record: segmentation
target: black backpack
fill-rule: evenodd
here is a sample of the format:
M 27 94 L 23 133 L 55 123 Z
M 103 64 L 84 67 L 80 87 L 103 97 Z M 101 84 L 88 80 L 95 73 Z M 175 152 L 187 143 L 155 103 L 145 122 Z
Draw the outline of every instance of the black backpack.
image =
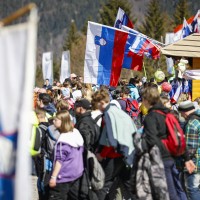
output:
M 54 147 L 59 135 L 55 135 L 50 128 L 52 126 L 47 126 L 42 124 L 38 126 L 36 134 L 34 149 L 36 151 L 38 151 L 38 156 L 42 151 L 47 157 L 51 157 L 52 156 Z
M 94 120 L 93 118 L 94 128 L 95 132 L 93 138 L 94 138 L 93 141 L 93 146 L 92 144 L 94 150 L 95 149 L 97 148 L 101 133 L 101 127 L 99 127 L 97 123 L 98 123 L 98 121 L 102 118 L 103 114 L 98 115 Z

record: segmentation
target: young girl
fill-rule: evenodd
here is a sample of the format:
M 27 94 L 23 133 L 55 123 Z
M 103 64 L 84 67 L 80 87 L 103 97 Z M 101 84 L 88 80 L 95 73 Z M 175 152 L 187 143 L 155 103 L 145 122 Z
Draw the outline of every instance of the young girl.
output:
M 70 118 L 69 112 L 65 111 L 61 111 L 56 114 L 54 121 L 55 127 L 59 130 L 60 134 L 61 134 L 55 146 L 54 154 L 54 158 L 53 171 L 49 184 L 51 189 L 50 188 L 50 193 L 49 200 L 64 200 L 68 198 L 69 195 L 74 200 L 78 199 L 79 182 L 79 178 L 83 175 L 83 156 L 82 158 L 83 151 L 83 139 L 81 135 L 78 130 L 74 128 Z

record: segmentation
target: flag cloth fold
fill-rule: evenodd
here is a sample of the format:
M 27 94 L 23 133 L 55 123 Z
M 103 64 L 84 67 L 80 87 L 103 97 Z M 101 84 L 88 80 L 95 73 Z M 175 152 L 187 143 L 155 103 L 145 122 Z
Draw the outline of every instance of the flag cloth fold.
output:
M 13 25 L 5 27 L 1 27 L 0 32 L 0 80 L 1 90 L 0 113 L 0 200 L 14 200 L 31 199 L 31 184 L 30 175 L 31 163 L 29 151 L 29 142 L 31 130 L 31 121 L 30 116 L 32 108 L 32 99 L 35 74 L 36 55 L 37 21 L 38 21 L 37 14 L 37 9 L 32 9 L 28 22 L 21 24 Z
M 49 79 L 50 84 L 52 85 L 53 83 L 53 53 L 51 52 L 45 52 L 44 54 L 43 52 L 42 61 L 42 67 L 43 77 L 44 81 L 45 79 Z
M 178 25 L 174 30 L 174 40 L 175 42 L 184 38 L 184 33 L 186 28 L 184 30 L 184 27 L 188 27 L 186 31 L 190 31 L 191 33 L 189 34 L 195 33 L 199 33 L 200 31 L 200 10 L 198 10 L 196 14 L 196 15 L 191 17 L 187 20 L 184 19 L 183 24 Z
M 132 22 L 131 21 L 128 16 L 123 9 L 119 8 L 118 11 L 114 26 L 116 28 L 121 29 L 122 25 L 124 25 L 130 28 L 134 28 L 134 26 Z
M 61 66 L 60 77 L 60 81 L 62 84 L 65 80 L 65 79 L 70 77 L 71 70 L 70 69 L 70 51 L 64 51 L 62 54 Z
M 88 22 L 87 38 L 86 47 L 84 69 L 84 83 L 90 83 L 94 84 L 103 85 L 117 86 L 121 71 L 122 67 L 128 69 L 141 70 L 142 64 L 142 56 L 137 56 L 133 55 L 129 49 L 133 43 L 131 41 L 135 41 L 135 36 L 119 29 L 99 24 L 92 22 Z
M 87 38 L 86 47 L 85 57 L 84 72 L 84 83 L 91 83 L 100 85 L 104 85 L 117 86 L 121 71 L 124 55 L 125 45 L 129 34 L 118 29 L 103 25 L 92 22 L 88 22 Z
M 133 29 L 131 29 L 125 26 L 122 26 L 122 30 L 126 31 L 135 36 L 135 40 L 133 42 L 132 40 L 132 45 L 130 49 L 130 51 L 131 51 L 136 54 L 142 56 L 144 55 L 149 58 L 154 59 L 158 59 L 160 56 L 160 50 L 158 50 L 162 47 L 159 44 L 159 42 L 150 38 L 143 34 Z
M 183 25 L 182 34 L 182 38 L 184 38 L 190 35 L 191 33 L 192 35 L 192 31 L 191 28 L 187 22 L 185 18 L 184 17 Z

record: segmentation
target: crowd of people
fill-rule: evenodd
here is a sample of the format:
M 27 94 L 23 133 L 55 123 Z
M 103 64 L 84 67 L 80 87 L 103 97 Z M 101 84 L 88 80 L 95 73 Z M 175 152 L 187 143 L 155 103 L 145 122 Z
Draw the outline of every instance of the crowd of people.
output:
M 137 77 L 131 78 L 129 82 L 121 79 L 117 88 L 82 83 L 84 78 L 72 74 L 62 84 L 57 80 L 51 86 L 47 78 L 43 88 L 34 88 L 34 100 L 33 125 L 31 141 L 31 154 L 38 179 L 37 186 L 40 200 L 100 200 L 117 199 L 150 200 L 200 200 L 200 97 L 193 102 L 189 99 L 190 95 L 185 99 L 180 97 L 176 102 L 169 93 L 173 90 L 173 85 L 166 79 L 159 83 L 153 78 L 148 82 L 145 77 L 141 79 Z

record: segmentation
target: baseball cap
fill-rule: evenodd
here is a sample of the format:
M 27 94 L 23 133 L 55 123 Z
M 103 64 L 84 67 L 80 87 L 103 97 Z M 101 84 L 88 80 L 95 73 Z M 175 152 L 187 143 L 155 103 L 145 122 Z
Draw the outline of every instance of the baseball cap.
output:
M 76 107 L 74 108 L 80 107 L 85 108 L 83 109 L 90 110 L 91 108 L 91 103 L 86 99 L 81 99 L 76 101 L 74 106 Z

